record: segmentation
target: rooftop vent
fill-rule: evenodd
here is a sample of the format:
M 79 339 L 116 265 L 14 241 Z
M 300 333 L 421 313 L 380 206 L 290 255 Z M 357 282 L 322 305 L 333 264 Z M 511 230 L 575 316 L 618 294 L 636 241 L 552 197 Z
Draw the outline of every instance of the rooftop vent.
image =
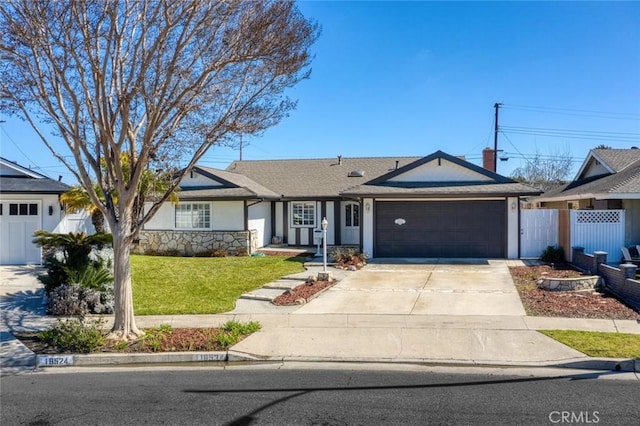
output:
M 354 170 L 348 173 L 348 177 L 363 177 L 365 172 L 363 171 L 365 170 Z

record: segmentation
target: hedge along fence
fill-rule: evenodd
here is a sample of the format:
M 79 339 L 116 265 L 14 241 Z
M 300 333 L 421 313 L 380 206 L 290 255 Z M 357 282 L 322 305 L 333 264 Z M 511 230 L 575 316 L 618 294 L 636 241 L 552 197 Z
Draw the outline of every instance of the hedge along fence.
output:
M 640 281 L 635 279 L 638 266 L 630 263 L 622 264 L 617 268 L 606 264 L 608 253 L 595 251 L 593 255 L 584 253 L 584 248 L 580 247 L 572 247 L 573 264 L 579 268 L 593 273 L 595 272 L 604 278 L 606 288 L 630 306 L 639 311 L 640 311 Z

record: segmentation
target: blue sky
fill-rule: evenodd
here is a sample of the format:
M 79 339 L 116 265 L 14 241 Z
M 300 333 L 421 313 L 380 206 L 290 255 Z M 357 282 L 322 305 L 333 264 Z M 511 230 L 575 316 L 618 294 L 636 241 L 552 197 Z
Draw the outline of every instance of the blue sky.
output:
M 348 156 L 425 156 L 439 149 L 479 164 L 483 147 L 493 147 L 494 103 L 501 101 L 499 147 L 510 160 L 498 162 L 498 173 L 509 175 L 537 151 L 544 155 L 568 152 L 575 160 L 571 178 L 590 148 L 603 144 L 618 148 L 640 147 L 640 2 L 299 2 L 302 14 L 319 22 L 323 32 L 313 48 L 314 57 L 312 77 L 288 92 L 300 103 L 288 118 L 259 137 L 245 139 L 243 159 L 264 159 Z M 4 116 L 0 138 L 2 156 L 55 178 L 60 174 L 68 184 L 74 179 L 52 158 L 27 124 Z M 223 168 L 239 156 L 238 150 L 214 146 L 201 161 L 201 165 Z M 538 129 L 557 129 L 579 131 L 571 133 Z

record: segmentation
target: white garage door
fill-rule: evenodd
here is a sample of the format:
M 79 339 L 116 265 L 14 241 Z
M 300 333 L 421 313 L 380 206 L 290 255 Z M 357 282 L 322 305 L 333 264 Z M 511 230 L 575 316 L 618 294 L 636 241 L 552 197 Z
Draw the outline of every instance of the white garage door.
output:
M 42 228 L 41 221 L 41 204 L 32 202 L 3 202 L 0 206 L 0 264 L 10 265 L 11 264 L 41 264 L 41 252 L 40 248 L 32 243 L 34 231 Z

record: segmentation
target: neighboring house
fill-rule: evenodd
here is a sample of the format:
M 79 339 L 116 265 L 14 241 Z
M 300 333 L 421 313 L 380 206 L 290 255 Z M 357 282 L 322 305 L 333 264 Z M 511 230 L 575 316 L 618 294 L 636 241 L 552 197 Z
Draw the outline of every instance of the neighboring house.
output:
M 539 191 L 487 170 L 493 166 L 492 155 L 482 168 L 456 157 L 438 151 L 426 157 L 345 158 L 290 160 L 235 161 L 225 171 L 196 166 L 191 173 L 181 184 L 178 206 L 167 202 L 146 225 L 140 236 L 138 252 L 174 251 L 187 254 L 222 249 L 232 252 L 246 251 L 250 253 L 273 242 L 297 246 L 313 245 L 314 230 L 320 227 L 321 219 L 326 217 L 328 221 L 327 244 L 355 246 L 375 257 L 472 257 L 517 258 L 519 254 L 519 199 L 523 196 L 540 195 Z
M 41 249 L 32 243 L 33 232 L 40 229 L 54 231 L 60 220 L 62 214 L 59 199 L 59 195 L 69 189 L 67 185 L 0 157 L 0 264 L 41 264 Z
M 594 149 L 590 151 L 573 181 L 566 185 L 547 192 L 534 200 L 538 207 L 560 209 L 592 209 L 596 210 L 619 209 L 625 209 L 625 245 L 634 245 L 640 243 L 640 149 Z

